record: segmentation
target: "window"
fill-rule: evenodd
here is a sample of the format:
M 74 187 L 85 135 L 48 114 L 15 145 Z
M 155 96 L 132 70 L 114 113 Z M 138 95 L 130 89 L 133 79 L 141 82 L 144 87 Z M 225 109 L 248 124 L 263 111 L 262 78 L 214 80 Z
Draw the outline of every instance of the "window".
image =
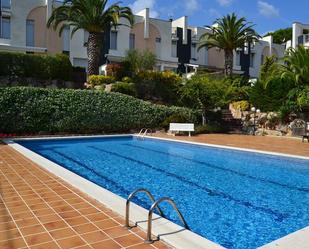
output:
M 261 58 L 261 65 L 265 64 L 264 63 L 264 55 L 262 53 Z
M 196 45 L 194 42 L 191 46 L 191 59 L 196 59 Z
M 84 30 L 84 46 L 86 47 L 88 43 L 89 33 L 88 31 Z
M 236 51 L 236 66 L 241 66 L 240 59 L 240 51 Z
M 250 56 L 250 67 L 254 67 L 255 54 L 253 53 L 251 53 Z
M 11 31 L 10 22 L 10 18 L 3 17 L 2 16 L 1 21 L 0 37 L 6 39 L 10 39 L 11 37 Z
M 34 20 L 26 20 L 26 46 L 34 47 L 35 45 L 35 26 L 34 28 L 35 23 Z
M 177 41 L 172 41 L 172 57 L 177 57 Z
M 156 38 L 156 43 L 161 43 L 161 38 L 159 37 Z
M 11 0 L 0 0 L 1 6 L 3 8 L 5 8 L 10 9 L 11 7 Z
M 129 49 L 135 49 L 135 34 L 130 34 L 129 41 Z
M 117 38 L 118 34 L 117 31 L 113 31 L 111 32 L 110 43 L 110 49 L 115 50 L 117 50 Z
M 63 31 L 62 33 L 63 45 L 63 52 L 69 52 L 70 50 L 70 27 L 68 26 L 66 26 Z

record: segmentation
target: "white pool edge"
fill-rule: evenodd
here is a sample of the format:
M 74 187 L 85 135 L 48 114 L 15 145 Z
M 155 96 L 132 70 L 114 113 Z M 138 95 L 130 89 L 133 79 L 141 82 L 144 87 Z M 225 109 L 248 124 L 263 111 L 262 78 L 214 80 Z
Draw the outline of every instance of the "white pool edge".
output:
M 100 186 L 95 184 L 55 163 L 32 151 L 14 142 L 20 140 L 72 139 L 91 138 L 124 137 L 130 136 L 137 137 L 137 134 L 126 134 L 122 135 L 110 135 L 88 136 L 56 137 L 23 138 L 11 139 L 3 139 L 4 142 L 43 168 L 62 179 L 70 184 L 103 204 L 120 215 L 124 216 L 125 210 L 125 199 Z M 190 248 L 199 249 L 219 249 L 225 248 L 201 236 L 188 230 L 185 230 L 180 226 L 164 218 L 153 221 L 153 234 L 157 236 L 163 234 L 175 231 L 181 231 L 177 233 L 161 236 L 162 240 L 171 246 L 178 249 L 186 249 Z M 299 249 L 309 248 L 309 226 L 267 244 L 258 248 L 263 249 L 290 249 L 292 245 L 299 245 L 299 242 L 304 243 L 306 247 L 296 247 Z M 227 146 L 172 139 L 149 136 L 145 136 L 145 138 L 188 144 L 225 149 L 257 153 L 262 154 L 300 159 L 309 160 L 309 157 L 281 153 Z M 130 214 L 130 221 L 134 223 L 147 220 L 148 212 L 149 211 L 133 203 Z M 139 223 L 139 227 L 145 231 L 147 228 L 147 222 Z M 153 218 L 159 218 L 155 214 Z
M 11 139 L 2 140 L 8 145 L 34 162 L 44 169 L 60 178 L 94 199 L 100 202 L 108 208 L 124 217 L 126 200 L 125 199 L 94 183 L 66 169 L 60 165 L 55 163 L 32 151 L 14 142 L 14 140 L 30 140 L 30 138 L 25 139 L 19 139 L 9 140 Z M 199 249 L 222 249 L 225 248 L 199 235 L 188 230 L 184 230 L 184 228 L 164 218 L 156 219 L 160 216 L 154 215 L 153 227 L 152 231 L 155 236 L 161 235 L 160 238 L 169 245 L 178 249 L 186 249 L 190 248 Z M 149 211 L 131 202 L 130 217 L 130 221 L 134 223 L 147 220 L 148 214 Z M 147 222 L 138 223 L 138 225 L 142 230 L 146 231 L 147 227 Z M 50 139 L 48 138 L 36 138 L 39 139 Z M 99 136 L 102 137 L 112 137 L 110 136 Z
M 287 157 L 297 159 L 309 160 L 309 157 L 297 155 L 290 154 L 284 153 L 274 152 L 259 150 L 242 148 L 240 147 L 229 146 L 206 143 L 203 143 L 190 141 L 178 140 L 179 139 L 164 138 L 152 136 L 145 136 L 145 138 L 152 139 L 162 140 L 165 141 L 176 142 L 180 143 L 198 145 L 198 146 L 211 147 L 225 149 L 240 151 L 255 153 L 262 154 L 277 156 L 283 157 Z M 136 134 L 132 136 L 139 137 Z

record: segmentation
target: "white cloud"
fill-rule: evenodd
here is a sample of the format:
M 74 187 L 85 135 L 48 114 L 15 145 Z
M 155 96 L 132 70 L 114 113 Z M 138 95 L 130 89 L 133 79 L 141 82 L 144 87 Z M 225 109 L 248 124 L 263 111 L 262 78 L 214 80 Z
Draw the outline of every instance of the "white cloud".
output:
M 279 15 L 279 10 L 272 5 L 267 2 L 263 1 L 258 1 L 258 9 L 260 14 L 266 17 L 278 17 Z
M 185 0 L 185 9 L 189 12 L 191 13 L 197 10 L 198 10 L 199 6 L 198 1 L 196 0 Z
M 217 1 L 220 5 L 225 7 L 231 4 L 233 0 L 217 0 Z
M 159 14 L 155 9 L 156 0 L 137 0 L 133 2 L 135 3 L 129 5 L 130 8 L 132 9 L 133 13 L 136 13 L 146 8 L 149 8 L 150 10 L 150 17 L 151 17 L 155 18 L 159 16 Z

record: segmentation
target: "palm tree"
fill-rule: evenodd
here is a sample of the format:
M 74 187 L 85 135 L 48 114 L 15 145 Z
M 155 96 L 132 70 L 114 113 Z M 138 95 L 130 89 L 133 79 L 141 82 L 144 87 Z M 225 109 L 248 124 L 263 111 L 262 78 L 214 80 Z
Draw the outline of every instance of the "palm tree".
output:
M 253 28 L 254 26 L 243 17 L 239 19 L 234 12 L 233 14 L 225 16 L 219 18 L 215 21 L 213 26 L 205 26 L 211 30 L 211 33 L 206 33 L 200 37 L 198 49 L 205 47 L 207 48 L 211 48 L 215 47 L 224 50 L 225 58 L 225 76 L 231 76 L 233 72 L 233 51 L 238 48 L 242 48 L 247 44 L 258 40 L 259 36 Z
M 110 28 L 125 24 L 120 24 L 120 18 L 123 18 L 129 21 L 130 25 L 133 25 L 134 18 L 131 9 L 128 7 L 120 7 L 118 2 L 107 7 L 108 0 L 64 0 L 63 5 L 53 10 L 52 14 L 47 23 L 47 27 L 52 27 L 56 30 L 60 25 L 59 36 L 67 25 L 73 27 L 71 35 L 72 37 L 76 31 L 83 29 L 89 32 L 89 36 L 87 45 L 88 65 L 88 75 L 94 75 L 99 73 L 99 65 L 102 41 L 104 32 L 109 32 Z
M 283 65 L 282 66 L 282 77 L 290 80 L 296 84 L 298 86 L 309 85 L 309 49 L 304 48 L 303 46 L 299 46 L 299 47 L 295 49 L 293 48 L 289 49 L 286 54 L 284 60 L 285 64 Z

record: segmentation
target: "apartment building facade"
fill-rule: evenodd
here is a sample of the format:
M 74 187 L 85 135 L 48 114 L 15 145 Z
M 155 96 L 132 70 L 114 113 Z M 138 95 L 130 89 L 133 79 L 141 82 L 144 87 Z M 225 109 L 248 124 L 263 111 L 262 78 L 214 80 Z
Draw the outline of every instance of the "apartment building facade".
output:
M 198 50 L 198 42 L 201 36 L 210 30 L 200 27 L 193 27 L 188 25 L 188 17 L 184 16 L 174 20 L 166 20 L 151 18 L 149 9 L 144 9 L 135 15 L 135 21 L 133 26 L 129 27 L 125 20 L 120 20 L 123 25 L 104 33 L 102 51 L 100 60 L 102 73 L 104 72 L 107 64 L 121 62 L 129 49 L 148 50 L 154 53 L 157 58 L 156 68 L 161 71 L 168 70 L 183 73 L 193 73 L 200 65 L 220 69 L 224 68 L 224 52 L 214 48 L 208 50 L 204 48 Z M 46 53 L 50 54 L 63 53 L 68 54 L 73 65 L 87 68 L 87 47 L 88 33 L 83 30 L 77 31 L 72 38 L 70 34 L 72 27 L 66 27 L 60 37 L 57 31 L 46 28 L 46 23 L 51 14 L 53 9 L 61 5 L 63 3 L 53 0 L 0 0 L 1 9 L 0 42 L 0 50 L 33 53 Z M 258 77 L 261 64 L 266 56 L 274 55 L 279 58 L 283 56 L 285 47 L 274 43 L 271 37 L 266 37 L 247 48 L 238 50 L 234 54 L 234 71 L 240 73 L 244 73 L 252 77 Z M 302 34 L 306 45 L 306 39 L 303 29 L 297 28 L 295 35 L 300 42 Z
M 126 53 L 129 49 L 148 50 L 154 53 L 157 58 L 157 69 L 162 71 L 167 70 L 179 71 L 186 72 L 188 65 L 195 68 L 200 65 L 204 66 L 208 64 L 207 53 L 207 49 L 197 51 L 197 41 L 201 34 L 206 31 L 202 28 L 188 27 L 188 17 L 182 17 L 176 20 L 165 20 L 150 18 L 149 13 L 149 9 L 145 9 L 135 15 L 135 22 L 132 28 L 124 25 L 105 33 L 103 39 L 103 48 L 101 58 L 102 69 L 108 63 L 119 62 L 125 57 Z M 87 67 L 87 45 L 88 33 L 83 30 L 77 31 L 72 38 L 70 34 L 72 27 L 66 27 L 60 37 L 57 31 L 46 28 L 46 23 L 51 14 L 53 9 L 61 5 L 61 2 L 53 0 L 0 0 L 1 7 L 0 46 L 0 51 L 14 51 L 30 53 L 47 53 L 51 54 L 62 53 L 68 54 L 73 65 L 78 66 Z M 123 24 L 128 24 L 122 19 Z
M 274 56 L 278 60 L 283 58 L 285 53 L 285 45 L 277 44 L 273 43 L 273 36 L 268 36 L 262 38 L 255 42 L 243 48 L 237 49 L 234 53 L 234 68 L 235 72 L 242 73 L 252 78 L 258 78 L 260 73 L 260 69 L 265 61 L 266 57 Z
M 304 46 L 305 48 L 309 48 L 309 24 L 305 24 L 298 22 L 294 22 L 292 26 L 293 31 L 292 34 L 292 44 L 291 44 L 293 48 L 297 48 L 300 45 Z

